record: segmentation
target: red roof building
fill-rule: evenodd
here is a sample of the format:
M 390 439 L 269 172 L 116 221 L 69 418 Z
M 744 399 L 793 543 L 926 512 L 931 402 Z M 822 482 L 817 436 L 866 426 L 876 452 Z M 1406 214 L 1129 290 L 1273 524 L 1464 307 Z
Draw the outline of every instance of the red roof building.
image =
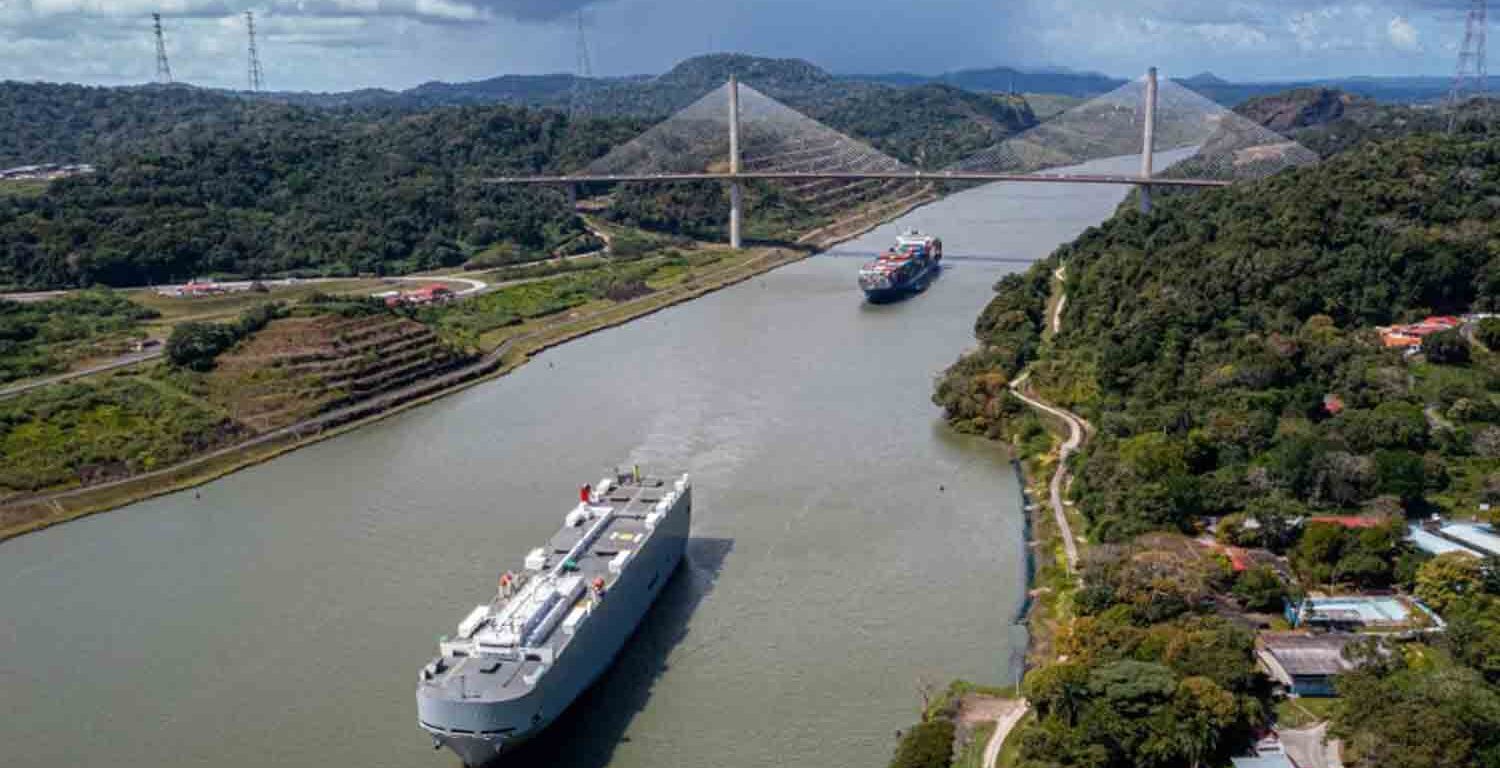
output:
M 454 298 L 456 294 L 451 288 L 440 284 L 430 284 L 409 292 L 382 296 L 387 306 L 413 305 L 417 306 L 445 302 Z
M 1462 323 L 1462 319 L 1451 316 L 1431 316 L 1417 323 L 1379 328 L 1383 346 L 1390 348 L 1415 348 L 1420 347 L 1425 337 L 1438 332 L 1449 330 L 1459 327 Z
M 1374 528 L 1387 524 L 1389 519 L 1382 517 L 1348 516 L 1316 516 L 1308 518 L 1308 523 L 1322 523 L 1338 525 L 1347 528 L 1357 529 Z

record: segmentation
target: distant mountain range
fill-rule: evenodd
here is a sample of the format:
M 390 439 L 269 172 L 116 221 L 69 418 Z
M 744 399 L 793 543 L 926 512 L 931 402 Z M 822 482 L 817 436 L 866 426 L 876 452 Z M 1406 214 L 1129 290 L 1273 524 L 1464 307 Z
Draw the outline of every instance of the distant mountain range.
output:
M 447 105 L 488 104 L 582 109 L 594 115 L 658 116 L 680 108 L 724 82 L 731 73 L 768 94 L 790 102 L 837 93 L 868 93 L 860 87 L 908 88 L 939 85 L 975 92 L 1053 94 L 1084 98 L 1100 95 L 1126 84 L 1127 80 L 1095 72 L 1004 67 L 960 70 L 933 76 L 905 72 L 834 75 L 804 60 L 763 58 L 740 54 L 715 54 L 688 59 L 660 76 L 582 78 L 571 74 L 509 75 L 469 82 L 431 82 L 403 91 L 372 89 L 340 93 L 273 93 L 265 97 L 304 106 L 422 108 Z M 1404 103 L 1437 102 L 1447 95 L 1451 81 L 1442 77 L 1356 77 L 1236 83 L 1206 71 L 1177 81 L 1229 107 L 1255 97 L 1306 87 L 1333 88 L 1375 100 Z
M 1127 81 L 1092 72 L 1046 71 L 1029 71 L 1006 67 L 983 69 L 967 69 L 935 76 L 927 76 L 908 73 L 896 73 L 861 75 L 845 75 L 846 79 L 873 82 L 903 87 L 939 83 L 968 90 L 1025 93 L 1044 93 L 1084 97 L 1102 94 L 1122 85 Z

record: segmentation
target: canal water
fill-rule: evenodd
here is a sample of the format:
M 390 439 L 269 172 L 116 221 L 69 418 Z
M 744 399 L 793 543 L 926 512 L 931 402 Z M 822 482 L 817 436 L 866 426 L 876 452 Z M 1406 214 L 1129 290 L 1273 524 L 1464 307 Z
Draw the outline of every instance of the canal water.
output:
M 917 718 L 920 688 L 960 677 L 989 682 L 1012 681 L 1025 636 L 1012 623 L 1023 592 L 1022 515 L 1015 476 L 1000 449 L 949 433 L 930 399 L 934 377 L 972 343 L 972 325 L 997 280 L 1107 217 L 1124 194 L 1114 187 L 994 185 L 955 195 L 829 254 L 792 265 L 711 296 L 552 350 L 511 375 L 205 486 L 0 543 L 0 736 L 6 766 L 452 766 L 456 759 L 433 751 L 414 721 L 415 673 L 471 606 L 488 598 L 497 577 L 558 527 L 579 486 L 626 464 L 688 471 L 695 477 L 695 536 L 686 562 L 613 669 L 515 765 L 662 766 L 883 765 L 897 731 Z M 879 250 L 907 225 L 940 234 L 957 259 L 925 293 L 901 304 L 868 306 L 855 287 L 856 253 Z

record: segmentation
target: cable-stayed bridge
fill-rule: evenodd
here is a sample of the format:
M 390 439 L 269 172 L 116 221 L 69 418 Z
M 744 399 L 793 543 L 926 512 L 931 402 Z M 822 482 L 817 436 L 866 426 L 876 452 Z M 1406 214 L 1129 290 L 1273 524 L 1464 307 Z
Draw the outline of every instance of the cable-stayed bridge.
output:
M 725 182 L 730 188 L 730 246 L 741 247 L 742 182 L 777 181 L 809 205 L 831 207 L 872 197 L 908 197 L 939 182 L 958 183 L 1015 182 L 1025 183 L 1130 185 L 1139 188 L 1142 207 L 1149 211 L 1153 187 L 1215 188 L 1317 161 L 1316 153 L 1172 81 L 1160 82 L 1154 68 L 1143 78 L 1085 103 L 942 170 L 919 170 L 802 114 L 734 79 L 573 175 L 496 177 L 485 181 L 497 184 L 562 186 L 574 197 L 579 184 Z M 1055 168 L 1126 155 L 1141 156 L 1139 175 L 1110 175 L 1043 172 Z M 1157 151 L 1198 148 L 1192 158 L 1159 171 L 1153 167 Z

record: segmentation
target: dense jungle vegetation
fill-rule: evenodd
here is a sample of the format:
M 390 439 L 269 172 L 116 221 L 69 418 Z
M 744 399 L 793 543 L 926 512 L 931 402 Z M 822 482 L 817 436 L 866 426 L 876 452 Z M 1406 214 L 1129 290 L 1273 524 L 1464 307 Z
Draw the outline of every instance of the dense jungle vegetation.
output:
M 1023 274 L 1006 277 L 975 326 L 981 347 L 948 370 L 934 397 L 962 430 L 1016 439 L 1026 410 L 1007 390 L 1008 382 L 1029 367 L 1036 394 L 1085 416 L 1097 429 L 1075 467 L 1075 495 L 1091 544 L 1075 600 L 1079 615 L 1059 644 L 1069 661 L 1044 667 L 1026 678 L 1041 718 L 1020 735 L 1023 766 L 1206 765 L 1247 746 L 1246 731 L 1262 721 L 1267 702 L 1258 690 L 1220 681 L 1183 691 L 1193 673 L 1173 670 L 1171 642 L 1134 640 L 1201 624 L 1222 603 L 1274 609 L 1282 592 L 1304 588 L 1404 588 L 1440 606 L 1454 625 L 1439 638 L 1367 652 L 1370 663 L 1339 681 L 1345 695 L 1333 715 L 1350 766 L 1496 765 L 1500 655 L 1492 630 L 1500 626 L 1499 564 L 1427 558 L 1404 541 L 1406 520 L 1438 512 L 1470 514 L 1500 499 L 1500 361 L 1485 341 L 1500 332 L 1493 321 L 1430 336 L 1414 355 L 1383 347 L 1375 327 L 1441 314 L 1494 311 L 1500 303 L 1500 143 L 1481 121 L 1453 137 L 1425 133 L 1386 141 L 1357 140 L 1319 165 L 1213 193 L 1169 196 L 1148 216 L 1127 208 Z M 1213 519 L 1223 542 L 1286 554 L 1298 580 L 1285 585 L 1264 569 L 1234 580 L 1208 563 L 1186 574 L 1183 553 L 1162 545 L 1159 532 L 1196 535 Z M 1251 670 L 1248 636 L 1222 644 L 1215 673 Z M 1331 514 L 1372 517 L 1389 523 L 1357 531 L 1306 519 Z M 1047 332 L 1048 300 L 1058 288 L 1068 296 L 1059 334 Z
M 481 263 L 518 263 L 597 246 L 557 190 L 499 187 L 481 183 L 487 175 L 573 172 L 644 129 L 653 119 L 637 117 L 570 118 L 560 112 L 507 106 L 310 107 L 181 87 L 104 88 L 0 82 L 0 165 L 53 161 L 95 161 L 99 173 L 54 183 L 44 194 L 0 195 L 0 287 L 39 288 L 147 284 L 207 276 L 394 274 L 459 265 L 478 257 Z M 909 163 L 938 167 L 1036 122 L 1024 100 L 929 85 L 911 89 L 838 81 L 805 63 L 709 56 L 685 65 L 651 86 L 672 93 L 656 114 L 720 85 L 732 67 L 747 67 L 775 95 Z M 700 237 L 721 237 L 723 212 L 698 210 L 723 194 L 636 188 L 617 192 L 615 220 Z M 824 222 L 801 201 L 765 184 L 753 189 L 747 224 L 753 237 L 771 237 Z
M 460 265 L 478 251 L 502 243 L 539 258 L 585 233 L 561 192 L 488 186 L 480 180 L 491 174 L 557 172 L 578 166 L 640 127 L 623 121 L 573 122 L 560 114 L 508 108 L 460 108 L 374 120 L 349 120 L 336 113 L 262 104 L 239 119 L 138 143 L 132 153 L 102 165 L 97 174 L 59 181 L 43 197 L 0 199 L 0 283 L 28 287 L 144 284 L 211 274 L 257 277 L 264 274 L 344 275 L 397 273 Z

